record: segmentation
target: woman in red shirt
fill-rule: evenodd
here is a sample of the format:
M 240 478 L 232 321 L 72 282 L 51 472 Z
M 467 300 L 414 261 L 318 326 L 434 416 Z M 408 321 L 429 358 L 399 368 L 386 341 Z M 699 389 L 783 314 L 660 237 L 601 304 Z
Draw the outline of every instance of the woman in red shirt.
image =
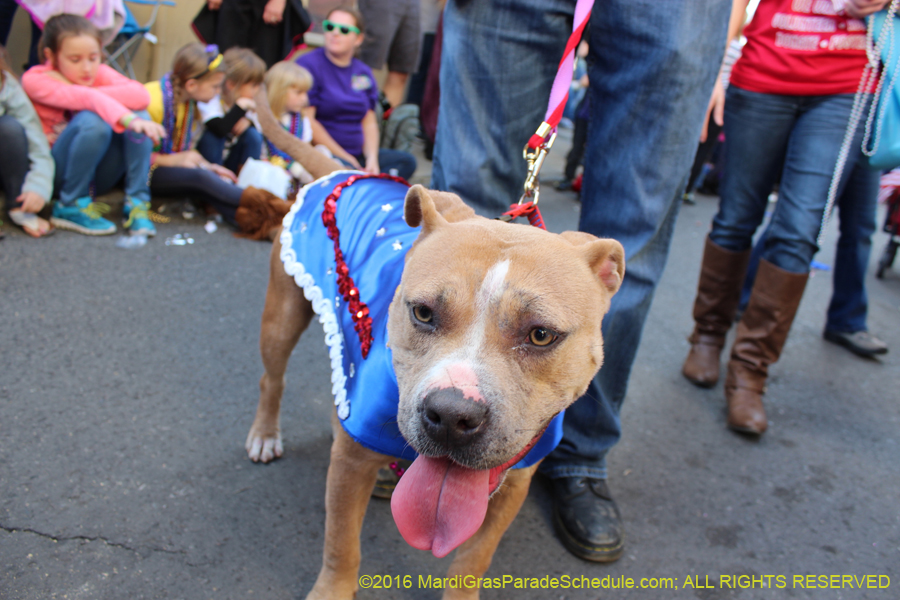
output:
M 817 242 L 832 177 L 866 59 L 865 16 L 883 8 L 887 0 L 762 0 L 751 23 L 743 30 L 748 42 L 733 69 L 725 103 L 725 172 L 721 188 L 721 203 L 706 244 L 693 314 L 696 323 L 683 373 L 690 381 L 705 387 L 715 385 L 719 376 L 719 356 L 735 313 L 754 235 L 765 215 L 768 195 L 780 175 L 779 198 L 772 217 L 751 296 L 738 327 L 727 370 L 725 393 L 728 409 L 728 426 L 736 431 L 758 435 L 766 430 L 767 422 L 762 401 L 769 365 L 778 360 L 803 294 Z M 861 152 L 862 128 L 860 123 L 836 194 L 841 212 L 841 247 L 837 269 L 860 276 L 865 273 L 874 229 L 878 173 L 869 169 Z M 865 327 L 865 314 L 846 315 L 847 298 L 835 293 L 827 326 Z M 845 208 L 854 218 L 844 218 Z

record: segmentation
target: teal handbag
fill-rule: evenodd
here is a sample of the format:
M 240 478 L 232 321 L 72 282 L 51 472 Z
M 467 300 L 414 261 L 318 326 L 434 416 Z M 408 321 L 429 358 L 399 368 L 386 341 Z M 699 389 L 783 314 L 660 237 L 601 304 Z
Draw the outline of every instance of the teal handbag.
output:
M 862 149 L 872 169 L 889 170 L 900 166 L 900 86 L 896 80 L 900 75 L 900 26 L 898 24 L 897 1 L 894 0 L 888 8 L 872 15 L 868 18 L 867 39 L 867 50 L 869 54 L 870 66 L 880 62 L 882 69 L 874 94 L 866 123 Z M 874 68 L 866 70 L 872 71 L 874 80 Z

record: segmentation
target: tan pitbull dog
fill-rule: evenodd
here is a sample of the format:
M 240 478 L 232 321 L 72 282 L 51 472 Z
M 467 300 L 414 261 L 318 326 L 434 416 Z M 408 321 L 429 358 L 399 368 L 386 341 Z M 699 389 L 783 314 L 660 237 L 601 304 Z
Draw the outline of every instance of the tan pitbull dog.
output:
M 419 454 L 394 491 L 391 508 L 401 533 L 410 544 L 442 556 L 460 547 L 447 575 L 484 575 L 500 539 L 520 509 L 537 466 L 510 470 L 536 441 L 552 418 L 582 395 L 603 362 L 601 320 L 624 276 L 624 250 L 618 242 L 578 232 L 552 234 L 543 230 L 479 217 L 456 196 L 413 186 L 405 197 L 404 218 L 410 227 L 422 226 L 419 237 L 407 254 L 399 289 L 383 291 L 392 295 L 387 328 L 400 395 L 397 418 L 401 434 Z M 355 443 L 333 414 L 334 440 L 327 477 L 325 543 L 322 569 L 307 599 L 353 599 L 357 591 L 362 520 L 379 470 L 394 460 Z M 263 313 L 260 346 L 264 366 L 258 410 L 245 445 L 252 461 L 267 462 L 283 454 L 278 418 L 286 368 L 292 350 L 314 315 L 313 307 L 281 263 L 281 244 L 276 240 L 271 254 L 269 284 Z M 308 154 L 309 148 L 281 137 L 273 141 L 294 156 L 317 163 L 315 175 L 325 175 L 329 166 Z M 447 589 L 443 598 L 478 598 L 478 590 Z M 267 115 L 261 115 L 265 132 L 271 125 Z

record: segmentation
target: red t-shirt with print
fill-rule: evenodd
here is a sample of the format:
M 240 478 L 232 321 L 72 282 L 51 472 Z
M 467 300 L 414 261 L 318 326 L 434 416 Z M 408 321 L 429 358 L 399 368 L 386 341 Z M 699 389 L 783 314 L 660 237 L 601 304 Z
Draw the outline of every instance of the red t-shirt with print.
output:
M 761 0 L 755 15 L 744 31 L 747 41 L 731 75 L 731 83 L 743 89 L 755 92 L 788 95 L 825 95 L 856 92 L 866 60 L 865 49 L 866 38 L 864 21 L 836 14 L 832 0 Z

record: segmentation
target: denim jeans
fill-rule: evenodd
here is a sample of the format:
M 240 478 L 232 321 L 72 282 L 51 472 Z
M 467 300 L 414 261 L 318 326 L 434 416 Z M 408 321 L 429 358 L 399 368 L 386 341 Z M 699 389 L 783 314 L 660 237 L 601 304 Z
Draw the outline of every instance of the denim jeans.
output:
M 21 193 L 30 165 L 28 154 L 28 139 L 24 128 L 13 115 L 1 115 L 0 120 L 0 183 L 4 192 L 6 209 L 11 210 L 21 207 L 16 200 Z
M 225 150 L 226 142 L 225 138 L 220 137 L 207 130 L 202 135 L 197 144 L 197 150 L 207 161 L 224 166 L 237 174 L 248 158 L 260 159 L 263 141 L 263 135 L 253 127 L 248 127 L 237 139 L 225 157 Z
M 415 156 L 408 152 L 399 150 L 384 148 L 380 148 L 378 155 L 379 168 L 382 174 L 390 174 L 408 180 L 412 177 L 417 167 L 417 162 Z M 350 163 L 342 159 L 336 157 L 335 160 L 348 167 L 355 168 Z M 356 157 L 360 165 L 365 165 L 365 158 L 362 154 Z
M 90 185 L 94 183 L 96 195 L 107 193 L 124 177 L 124 189 L 126 196 L 146 203 L 151 199 L 147 180 L 153 143 L 147 136 L 129 131 L 117 133 L 95 113 L 85 110 L 75 114 L 53 145 L 51 152 L 56 164 L 55 188 L 61 203 L 70 204 L 76 200 L 90 195 Z M 135 113 L 141 118 L 149 120 L 149 115 L 144 111 Z
M 566 411 L 563 442 L 540 466 L 549 477 L 581 476 L 606 478 L 605 456 L 621 435 L 619 413 L 650 303 L 666 261 L 680 198 L 694 154 L 709 98 L 725 47 L 726 26 L 731 5 L 727 0 L 696 0 L 692 2 L 658 2 L 646 0 L 606 0 L 594 4 L 588 64 L 592 102 L 586 152 L 580 230 L 621 241 L 626 251 L 626 276 L 603 322 L 606 361 L 586 393 Z M 514 0 L 483 2 L 449 1 L 444 14 L 444 41 L 441 68 L 441 98 L 432 187 L 457 193 L 482 212 L 494 216 L 519 198 L 526 171 L 521 149 L 542 120 L 551 87 L 572 23 L 574 0 Z
M 868 303 L 865 282 L 865 277 L 871 252 L 871 237 L 876 227 L 876 207 L 880 173 L 869 168 L 861 152 L 856 152 L 858 159 L 850 170 L 849 178 L 836 203 L 838 213 L 840 237 L 838 241 L 833 269 L 833 292 L 827 315 L 825 330 L 848 333 L 867 330 L 867 311 Z M 759 261 L 766 246 L 769 230 L 768 226 L 759 237 L 754 245 L 741 295 L 741 311 L 745 308 L 749 300 Z
M 816 243 L 832 176 L 847 124 L 853 99 L 852 93 L 826 96 L 788 96 L 750 92 L 731 84 L 727 93 L 725 121 L 725 158 L 727 166 L 723 177 L 719 210 L 714 219 L 710 239 L 727 250 L 742 251 L 750 248 L 754 234 L 764 218 L 768 195 L 780 170 L 779 198 L 771 219 L 761 257 L 780 268 L 793 273 L 806 273 L 818 248 Z M 845 169 L 838 190 L 838 198 L 848 192 L 847 202 L 873 202 L 874 198 L 856 198 L 857 194 L 877 194 L 864 165 L 858 163 L 859 150 L 848 158 L 853 168 Z M 862 125 L 851 148 L 856 150 L 861 145 Z M 853 173 L 854 185 L 847 187 Z

